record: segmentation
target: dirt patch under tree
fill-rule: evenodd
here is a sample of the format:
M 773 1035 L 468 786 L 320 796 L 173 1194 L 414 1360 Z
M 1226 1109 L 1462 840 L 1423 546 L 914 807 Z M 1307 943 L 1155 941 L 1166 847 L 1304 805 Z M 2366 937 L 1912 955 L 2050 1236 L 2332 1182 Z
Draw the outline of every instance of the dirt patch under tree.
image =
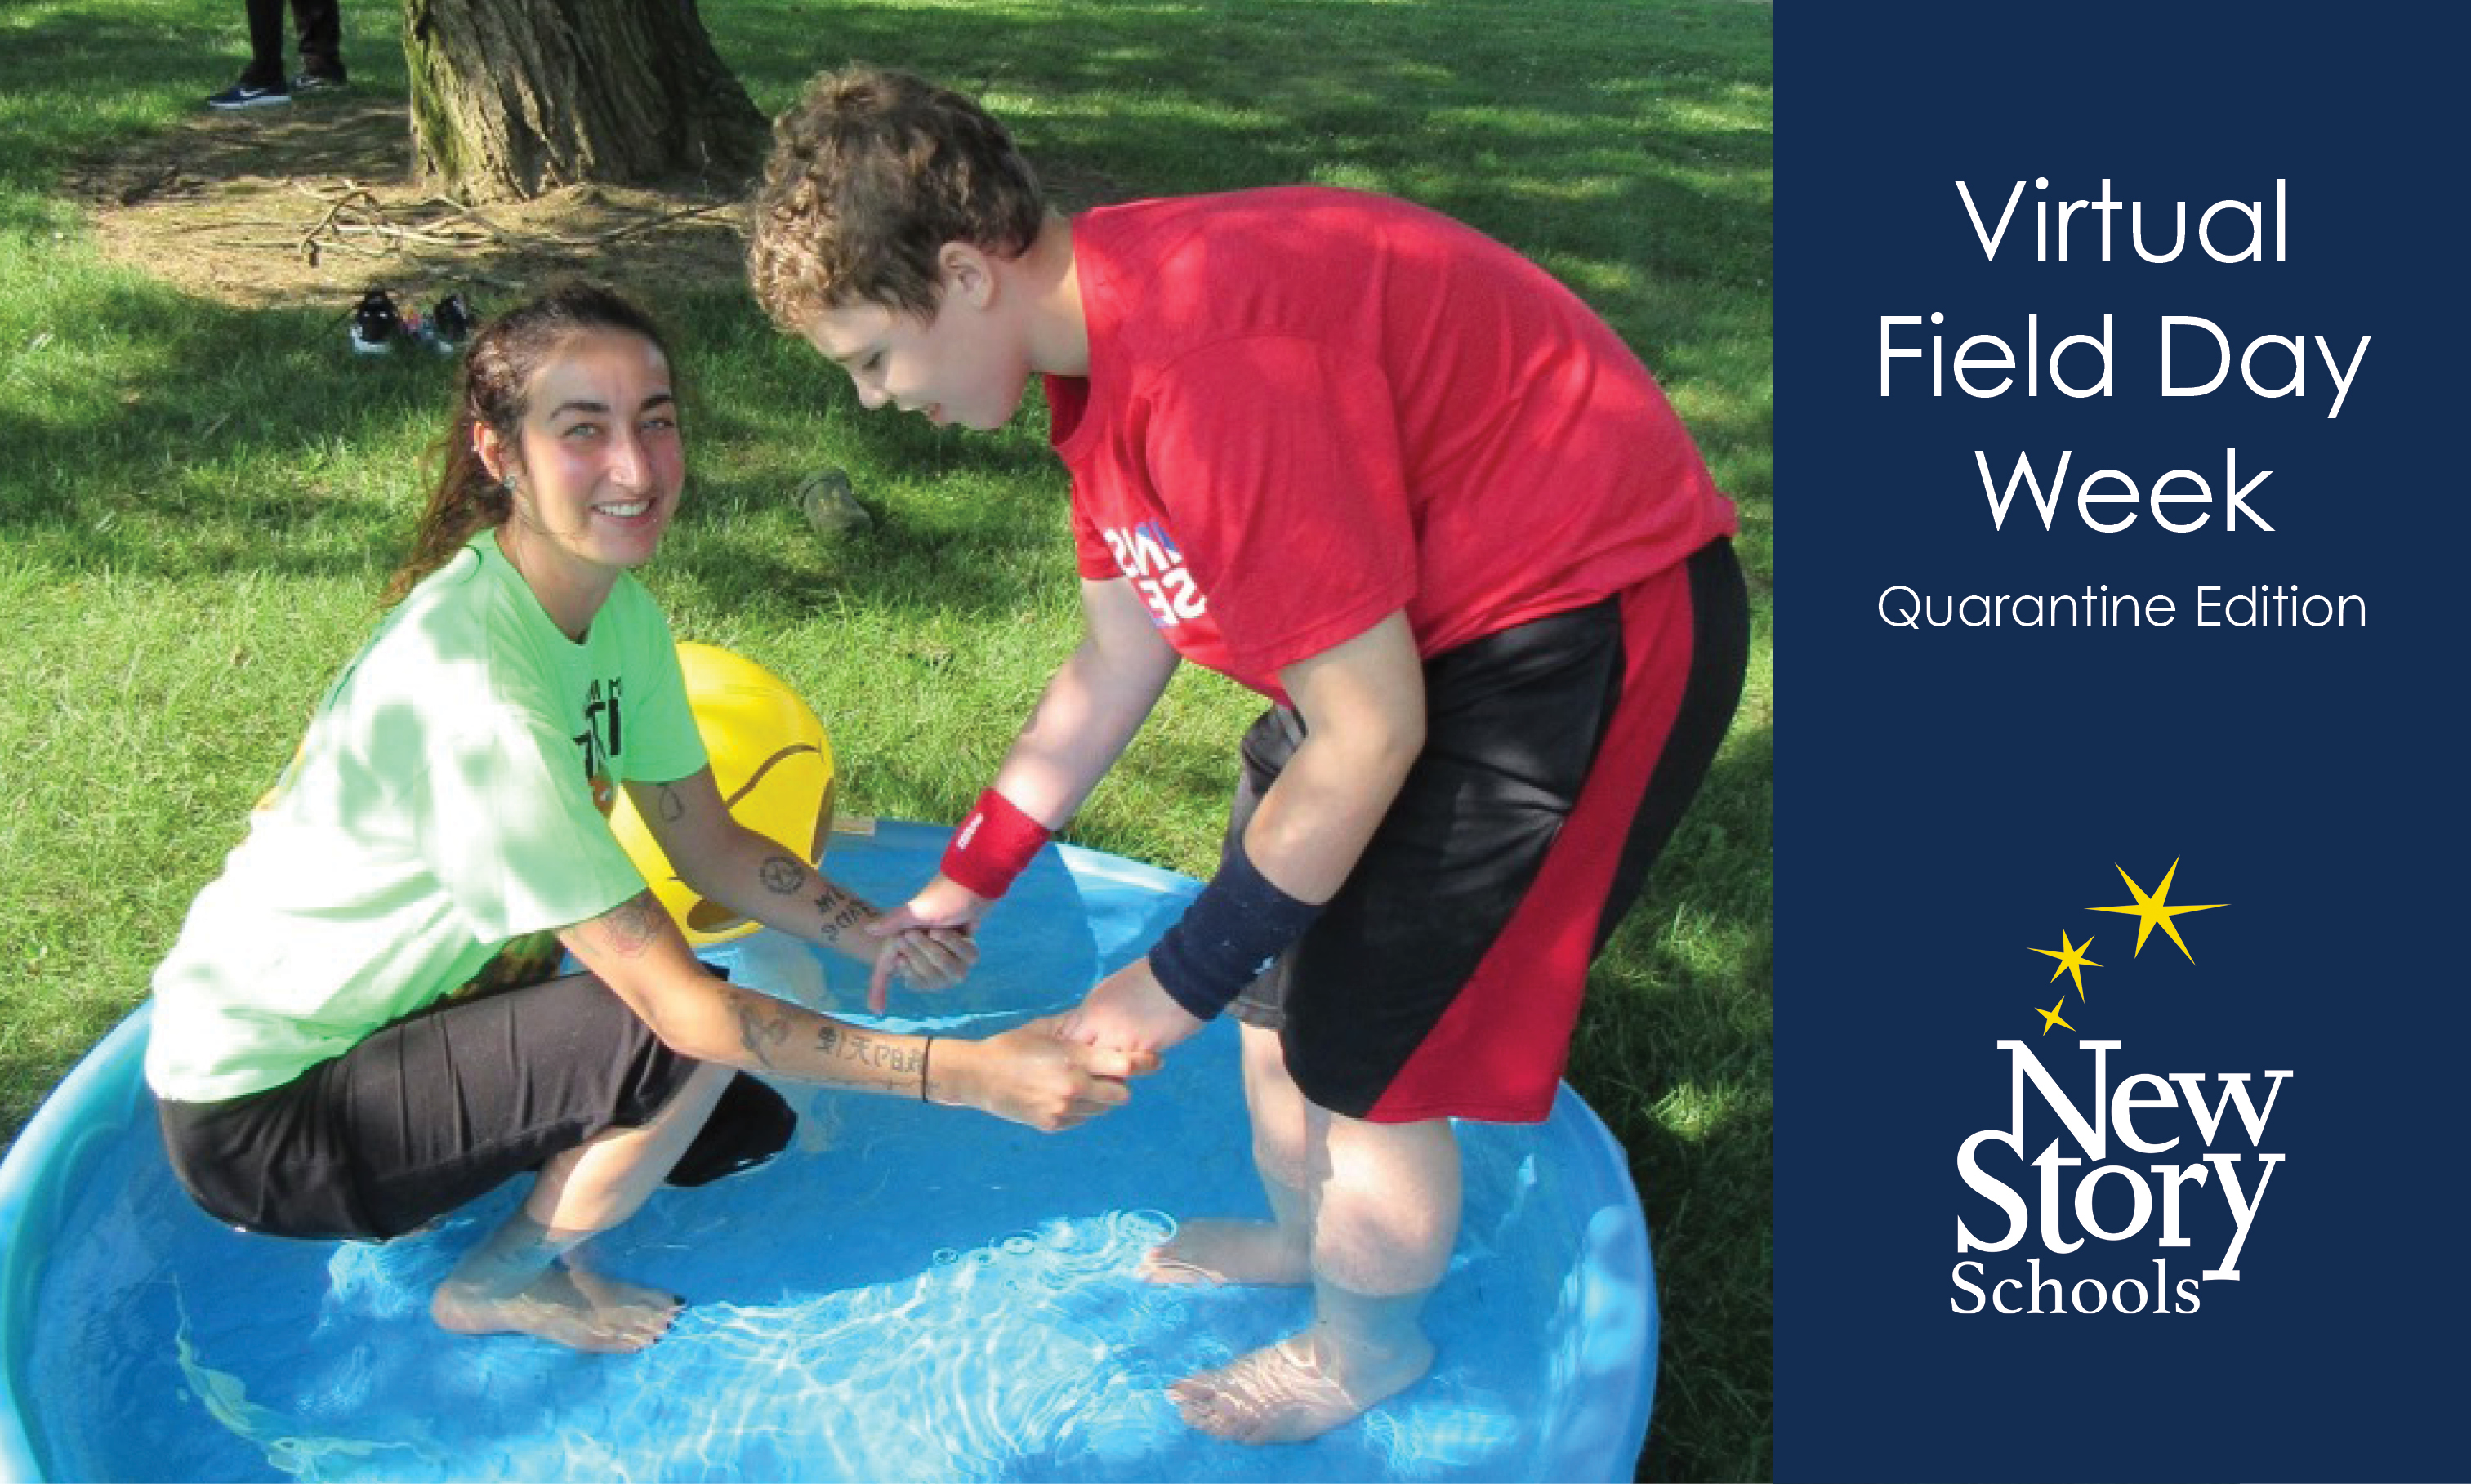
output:
M 414 184 L 407 112 L 401 99 L 356 92 L 280 106 L 201 115 L 114 153 L 83 161 L 68 173 L 67 187 L 87 207 L 101 249 L 193 294 L 243 307 L 329 307 L 342 315 L 369 286 L 386 286 L 406 308 L 426 307 L 449 292 L 463 292 L 485 313 L 562 273 L 582 273 L 654 297 L 686 282 L 723 287 L 741 272 L 743 204 L 736 196 L 690 189 L 652 191 L 593 185 L 561 188 L 534 200 L 467 210 Z
M 405 308 L 426 308 L 450 292 L 463 292 L 484 315 L 565 273 L 582 273 L 656 302 L 688 284 L 724 289 L 741 278 L 745 211 L 742 194 L 689 185 L 658 191 L 594 185 L 563 187 L 533 200 L 467 209 L 415 184 L 407 109 L 401 99 L 356 89 L 337 97 L 313 96 L 283 106 L 201 114 L 112 153 L 88 159 L 67 172 L 67 189 L 85 205 L 103 251 L 193 294 L 242 307 L 330 307 L 340 318 L 372 286 L 386 287 Z M 1049 161 L 1041 163 L 1042 182 L 1057 208 L 1071 211 L 1132 194 L 1103 176 Z

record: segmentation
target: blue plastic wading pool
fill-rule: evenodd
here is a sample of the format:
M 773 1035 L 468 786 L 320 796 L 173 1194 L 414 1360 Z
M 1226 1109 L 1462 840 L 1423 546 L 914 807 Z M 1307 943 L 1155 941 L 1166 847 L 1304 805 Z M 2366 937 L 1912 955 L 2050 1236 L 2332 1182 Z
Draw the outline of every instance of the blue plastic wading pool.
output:
M 141 1072 L 144 1010 L 115 1029 L 53 1094 L 0 1166 L 0 1476 L 27 1479 L 1630 1479 L 1649 1419 L 1658 1327 L 1648 1243 L 1620 1149 L 1567 1088 L 1542 1126 L 1463 1125 L 1467 1201 L 1457 1254 L 1426 1314 L 1439 1357 L 1425 1380 L 1314 1444 L 1256 1449 L 1221 1443 L 1185 1427 L 1163 1393 L 1167 1382 L 1293 1331 L 1309 1312 L 1303 1289 L 1151 1286 L 1132 1275 L 1139 1257 L 1188 1214 L 1260 1215 L 1230 1025 L 1217 1024 L 1139 1084 L 1134 1105 L 1069 1135 L 1044 1136 L 967 1111 L 788 1087 L 803 1117 L 794 1146 L 765 1167 L 697 1190 L 666 1190 L 595 1248 L 599 1267 L 687 1295 L 691 1305 L 662 1342 L 634 1356 L 585 1356 L 527 1337 L 455 1338 L 427 1319 L 429 1289 L 517 1199 L 519 1181 L 429 1231 L 387 1244 L 296 1242 L 233 1233 L 194 1209 L 167 1171 Z M 1116 858 L 1062 847 L 1047 853 L 983 926 L 981 969 L 958 991 L 896 995 L 891 1027 L 977 1036 L 1071 1004 L 1097 975 L 1135 956 L 1190 895 L 1192 882 Z M 713 951 L 741 982 L 843 1014 L 863 1003 L 862 977 L 775 935 L 758 934 Z M 835 876 L 880 901 L 896 900 L 932 873 L 946 831 L 886 822 L 874 836 L 835 842 Z

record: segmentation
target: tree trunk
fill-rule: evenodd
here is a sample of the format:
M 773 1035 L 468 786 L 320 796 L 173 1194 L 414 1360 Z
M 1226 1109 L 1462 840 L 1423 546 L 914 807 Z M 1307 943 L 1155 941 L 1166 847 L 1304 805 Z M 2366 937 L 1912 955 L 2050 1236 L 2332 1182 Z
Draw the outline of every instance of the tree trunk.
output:
M 581 181 L 648 187 L 698 182 L 709 188 L 737 190 L 760 168 L 767 124 L 713 47 L 693 0 L 406 0 L 404 43 L 411 79 L 411 116 L 417 165 L 422 183 L 467 201 L 530 198 Z

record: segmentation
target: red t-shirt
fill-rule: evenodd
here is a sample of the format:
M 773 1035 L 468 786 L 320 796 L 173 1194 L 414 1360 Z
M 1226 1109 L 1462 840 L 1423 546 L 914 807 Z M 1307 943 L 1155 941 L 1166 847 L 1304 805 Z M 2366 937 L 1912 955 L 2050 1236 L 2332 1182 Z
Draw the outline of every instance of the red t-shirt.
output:
M 1736 516 L 1650 374 L 1600 318 L 1545 271 L 1473 229 L 1406 201 L 1332 189 L 1298 186 L 1094 209 L 1071 224 L 1090 344 L 1089 376 L 1047 379 L 1056 449 L 1070 470 L 1080 572 L 1089 578 L 1129 577 L 1171 645 L 1187 658 L 1280 700 L 1279 671 L 1353 637 L 1403 606 L 1424 656 L 1625 590 L 1736 529 Z

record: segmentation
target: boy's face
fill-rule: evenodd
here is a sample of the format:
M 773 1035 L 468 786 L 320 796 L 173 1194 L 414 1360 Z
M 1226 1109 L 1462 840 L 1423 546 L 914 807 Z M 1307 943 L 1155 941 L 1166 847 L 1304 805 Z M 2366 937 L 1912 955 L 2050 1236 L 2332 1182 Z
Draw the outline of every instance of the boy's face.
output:
M 931 321 L 871 302 L 850 303 L 819 313 L 806 326 L 807 341 L 850 374 L 862 405 L 871 411 L 886 405 L 920 413 L 937 425 L 953 422 L 986 432 L 1002 427 L 1019 408 L 1030 373 L 1025 352 L 1004 333 L 1004 322 L 967 294 L 948 292 Z

